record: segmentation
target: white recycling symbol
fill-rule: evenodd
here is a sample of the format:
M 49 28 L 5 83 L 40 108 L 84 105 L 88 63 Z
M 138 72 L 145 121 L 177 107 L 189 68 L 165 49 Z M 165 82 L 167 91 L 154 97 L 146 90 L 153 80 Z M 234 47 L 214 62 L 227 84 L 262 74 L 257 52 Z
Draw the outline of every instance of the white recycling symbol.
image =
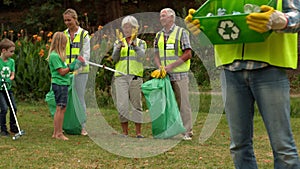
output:
M 239 36 L 240 30 L 235 24 L 232 20 L 224 20 L 220 22 L 219 21 L 219 26 L 218 31 L 219 35 L 225 40 L 234 40 L 238 38 Z
M 9 78 L 11 73 L 10 69 L 8 68 L 10 67 L 3 67 L 1 71 L 0 72 L 1 77 L 5 78 Z

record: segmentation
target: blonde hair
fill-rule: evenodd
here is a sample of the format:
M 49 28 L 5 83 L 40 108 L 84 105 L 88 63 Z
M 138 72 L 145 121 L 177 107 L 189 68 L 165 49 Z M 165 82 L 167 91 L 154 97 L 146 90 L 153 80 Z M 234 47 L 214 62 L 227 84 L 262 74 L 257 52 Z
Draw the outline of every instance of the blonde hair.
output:
M 125 24 L 129 23 L 130 24 L 135 28 L 138 29 L 139 27 L 139 26 L 138 22 L 136 18 L 132 16 L 127 16 L 122 20 L 121 27 L 123 28 Z
M 63 14 L 63 16 L 69 14 L 75 21 L 77 26 L 79 26 L 78 16 L 76 11 L 73 9 L 70 8 L 66 10 Z
M 65 61 L 66 57 L 66 51 L 65 51 L 66 49 L 67 39 L 66 35 L 62 32 L 55 32 L 53 36 L 49 51 L 48 56 L 46 60 L 49 60 L 51 52 L 54 51 L 58 54 L 59 54 L 60 57 L 62 61 Z
M 167 14 L 167 16 L 172 16 L 173 18 L 173 22 L 175 22 L 175 17 L 176 15 L 174 10 L 170 8 L 165 8 L 163 9 L 162 9 L 160 13 L 162 13 L 164 10 Z
M 4 38 L 0 43 L 0 54 L 2 50 L 2 49 L 6 49 L 6 50 L 12 47 L 16 47 L 15 46 L 14 42 L 6 38 Z

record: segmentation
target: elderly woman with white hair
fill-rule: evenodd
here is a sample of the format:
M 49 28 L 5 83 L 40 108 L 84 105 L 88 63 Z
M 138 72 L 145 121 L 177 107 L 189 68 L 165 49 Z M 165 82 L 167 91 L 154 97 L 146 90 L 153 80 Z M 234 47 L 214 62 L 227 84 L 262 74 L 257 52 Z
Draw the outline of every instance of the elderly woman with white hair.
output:
M 114 75 L 115 78 L 116 100 L 115 100 L 119 114 L 119 118 L 121 123 L 122 131 L 122 136 L 127 137 L 128 135 L 128 121 L 133 121 L 135 124 L 136 138 L 141 138 L 145 137 L 141 134 L 142 112 L 142 103 L 141 86 L 143 82 L 143 62 L 145 55 L 145 50 L 147 46 L 145 41 L 138 38 L 137 37 L 139 25 L 137 19 L 132 16 L 127 16 L 122 19 L 121 27 L 125 37 L 121 36 L 117 30 L 117 37 L 119 37 L 114 44 L 114 48 L 113 50 L 112 57 L 115 63 L 116 63 L 115 68 L 118 72 L 122 72 L 127 75 L 116 73 Z M 129 113 L 131 108 L 133 113 Z

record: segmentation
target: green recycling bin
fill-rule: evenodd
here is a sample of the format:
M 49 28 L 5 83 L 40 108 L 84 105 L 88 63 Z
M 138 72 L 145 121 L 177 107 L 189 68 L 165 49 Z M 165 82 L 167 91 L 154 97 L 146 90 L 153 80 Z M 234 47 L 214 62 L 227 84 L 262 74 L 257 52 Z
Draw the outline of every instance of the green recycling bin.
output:
M 246 20 L 247 13 L 244 13 L 244 4 L 250 4 L 259 6 L 264 5 L 268 5 L 276 8 L 276 0 L 247 0 L 232 2 L 232 0 L 207 0 L 193 15 L 193 19 L 198 19 L 200 22 L 202 32 L 208 37 L 212 44 L 229 44 L 240 43 L 263 42 L 270 35 L 271 31 L 260 33 L 250 29 L 248 27 Z M 225 15 L 218 16 L 218 10 L 225 9 Z

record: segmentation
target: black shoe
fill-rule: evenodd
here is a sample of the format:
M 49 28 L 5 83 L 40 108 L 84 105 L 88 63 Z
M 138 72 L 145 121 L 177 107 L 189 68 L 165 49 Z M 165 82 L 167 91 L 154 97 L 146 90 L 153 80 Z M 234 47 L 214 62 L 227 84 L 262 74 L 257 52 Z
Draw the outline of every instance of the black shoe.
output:
M 10 132 L 13 133 L 19 133 L 19 130 L 17 129 L 11 129 Z
M 17 127 L 11 127 L 10 130 L 12 133 L 19 133 L 19 131 Z
M 0 134 L 0 136 L 9 136 L 9 133 L 6 131 L 1 131 Z
M 19 131 L 15 123 L 14 125 L 10 125 L 10 131 L 13 133 L 18 133 Z

